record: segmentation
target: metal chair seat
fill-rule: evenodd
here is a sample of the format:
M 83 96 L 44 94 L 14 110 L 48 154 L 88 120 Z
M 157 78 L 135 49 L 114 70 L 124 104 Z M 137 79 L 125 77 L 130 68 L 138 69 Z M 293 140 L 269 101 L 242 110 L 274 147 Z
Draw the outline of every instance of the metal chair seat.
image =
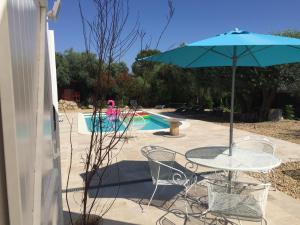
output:
M 182 186 L 185 192 L 184 196 L 185 198 L 186 211 L 186 215 L 188 215 L 187 205 L 187 201 L 186 197 L 188 192 L 193 185 L 197 183 L 197 177 L 194 172 L 190 172 L 191 167 L 195 172 L 197 170 L 197 166 L 193 165 L 189 162 L 186 163 L 184 167 L 177 163 L 175 159 L 177 155 L 182 155 L 185 159 L 184 155 L 169 149 L 164 148 L 159 146 L 146 146 L 141 149 L 142 154 L 148 159 L 149 166 L 153 184 L 156 186 L 148 204 L 148 208 L 149 207 L 154 196 L 156 192 L 158 186 L 167 186 L 171 185 Z M 190 166 L 190 169 L 185 167 Z
M 223 215 L 229 218 L 238 218 L 244 220 L 249 220 L 260 221 L 263 217 L 262 209 L 260 205 L 258 203 L 252 196 L 245 196 L 245 197 L 241 202 L 240 195 L 237 199 L 237 197 L 232 197 L 228 198 L 227 196 L 223 196 L 218 198 L 218 202 L 212 204 L 214 205 L 211 209 L 212 214 L 219 215 Z M 232 203 L 234 202 L 238 202 L 236 204 Z
M 225 218 L 231 218 L 240 220 L 260 222 L 264 221 L 267 223 L 265 216 L 265 210 L 269 188 L 271 184 L 254 184 L 239 182 L 231 182 L 223 180 L 216 180 L 207 182 L 208 192 L 208 210 L 202 215 L 206 215 L 208 213 Z

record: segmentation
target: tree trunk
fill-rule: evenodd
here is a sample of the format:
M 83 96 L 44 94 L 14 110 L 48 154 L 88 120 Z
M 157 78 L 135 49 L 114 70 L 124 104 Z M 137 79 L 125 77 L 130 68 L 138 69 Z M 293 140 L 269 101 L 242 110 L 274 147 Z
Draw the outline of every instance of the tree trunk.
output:
M 270 110 L 272 104 L 276 94 L 276 90 L 275 88 L 273 89 L 263 89 L 262 94 L 262 102 L 259 114 L 259 121 L 262 121 L 267 120 L 269 110 Z

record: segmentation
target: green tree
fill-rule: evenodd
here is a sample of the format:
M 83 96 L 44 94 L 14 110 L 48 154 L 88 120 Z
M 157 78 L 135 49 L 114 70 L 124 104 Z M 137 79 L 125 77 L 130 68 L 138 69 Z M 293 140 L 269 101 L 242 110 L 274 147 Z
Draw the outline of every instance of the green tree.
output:
M 137 54 L 136 61 L 133 63 L 132 68 L 134 75 L 142 78 L 138 81 L 143 81 L 142 86 L 143 94 L 137 99 L 139 103 L 145 106 L 147 106 L 151 105 L 153 101 L 152 99 L 153 95 L 152 96 L 153 90 L 151 92 L 152 82 L 152 81 L 156 75 L 157 71 L 161 66 L 161 64 L 159 63 L 147 62 L 143 60 L 141 60 L 142 58 L 160 53 L 160 51 L 159 50 L 155 50 L 149 49 L 151 50 L 143 50 Z
M 138 76 L 142 76 L 146 73 L 152 70 L 153 70 L 154 65 L 159 64 L 157 63 L 149 62 L 142 60 L 141 59 L 145 57 L 157 54 L 161 53 L 159 52 L 161 51 L 154 49 L 151 49 L 147 50 L 143 50 L 137 54 L 136 61 L 133 63 L 132 68 L 133 73 Z
M 56 53 L 56 60 L 57 78 L 57 84 L 59 88 L 61 88 L 69 86 L 71 78 L 70 77 L 69 65 L 67 60 L 66 59 L 63 54 L 59 53 Z
M 128 73 L 129 70 L 126 64 L 127 63 L 121 62 L 117 63 L 112 63 L 111 66 L 111 73 L 113 77 L 117 76 L 119 74 L 124 73 Z
M 57 80 L 59 93 L 60 95 L 64 88 L 71 88 L 76 90 L 80 92 L 82 102 L 86 102 L 89 96 L 92 91 L 93 85 L 96 75 L 94 71 L 97 71 L 94 69 L 90 69 L 96 66 L 96 62 L 97 60 L 95 54 L 88 54 L 84 52 L 76 52 L 72 49 L 68 49 L 62 53 L 56 53 Z

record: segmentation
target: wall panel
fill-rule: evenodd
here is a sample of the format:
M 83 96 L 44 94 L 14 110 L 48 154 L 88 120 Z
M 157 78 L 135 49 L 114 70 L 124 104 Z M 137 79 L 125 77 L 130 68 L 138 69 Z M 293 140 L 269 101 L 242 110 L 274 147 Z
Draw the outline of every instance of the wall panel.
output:
M 16 131 L 15 134 L 16 138 L 17 166 L 21 196 L 20 198 L 22 215 L 22 220 L 24 225 L 36 224 L 58 224 L 62 223 L 59 217 L 61 208 L 60 166 L 57 162 L 57 155 L 53 154 L 60 148 L 56 144 L 57 134 L 54 129 L 53 106 L 50 61 L 48 49 L 47 40 L 40 40 L 41 24 L 41 9 L 38 1 L 34 0 L 7 0 L 8 29 L 10 45 L 10 58 L 11 64 L 13 93 L 11 97 L 14 105 L 14 117 Z M 40 122 L 38 113 L 39 109 L 38 98 L 42 98 L 43 106 L 42 119 Z M 40 55 L 41 42 L 45 43 L 45 51 L 44 55 Z M 37 135 L 37 128 L 40 123 L 43 127 L 42 134 Z M 43 86 L 42 96 L 38 93 L 39 85 Z M 37 205 L 36 198 L 39 194 L 41 200 Z M 40 178 L 41 182 L 41 187 L 36 187 Z M 39 212 L 35 213 L 36 208 L 40 204 Z M 37 145 L 41 141 L 41 146 Z M 40 177 L 36 176 L 40 173 Z M 41 25 L 46 26 L 46 23 Z
M 9 2 L 8 9 L 9 29 L 11 45 L 11 54 L 13 77 L 14 94 L 17 138 L 17 145 L 21 193 L 21 199 L 23 214 L 23 218 L 24 224 L 33 225 L 32 210 L 33 212 L 34 184 L 35 147 L 36 133 L 36 105 L 36 90 L 35 85 L 37 75 L 37 56 L 39 43 L 37 40 L 39 33 L 39 6 L 32 0 L 11 0 Z

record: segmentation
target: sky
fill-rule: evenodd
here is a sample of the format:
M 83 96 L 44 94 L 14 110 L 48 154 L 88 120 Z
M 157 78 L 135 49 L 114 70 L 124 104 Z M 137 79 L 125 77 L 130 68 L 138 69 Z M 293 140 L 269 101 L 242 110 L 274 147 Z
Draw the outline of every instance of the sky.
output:
M 182 43 L 190 43 L 238 28 L 242 30 L 258 33 L 272 33 L 290 29 L 300 31 L 300 0 L 174 0 L 175 13 L 170 24 L 160 42 L 159 46 L 159 50 L 164 51 L 176 47 Z M 77 0 L 61 0 L 62 4 L 58 18 L 55 22 L 50 22 L 49 27 L 55 31 L 55 39 L 56 51 L 61 52 L 67 49 L 72 48 L 77 51 L 85 51 L 80 15 Z M 167 0 L 129 0 L 129 6 L 130 8 L 127 29 L 123 31 L 128 33 L 139 16 L 140 27 L 146 32 L 145 40 L 151 40 L 151 47 L 154 48 L 165 23 L 168 11 Z M 130 68 L 137 54 L 140 50 L 140 41 L 138 40 L 131 48 L 121 59 Z M 81 0 L 84 5 L 86 13 L 93 13 L 93 5 L 88 3 L 92 0 Z M 50 0 L 51 7 L 53 0 Z

